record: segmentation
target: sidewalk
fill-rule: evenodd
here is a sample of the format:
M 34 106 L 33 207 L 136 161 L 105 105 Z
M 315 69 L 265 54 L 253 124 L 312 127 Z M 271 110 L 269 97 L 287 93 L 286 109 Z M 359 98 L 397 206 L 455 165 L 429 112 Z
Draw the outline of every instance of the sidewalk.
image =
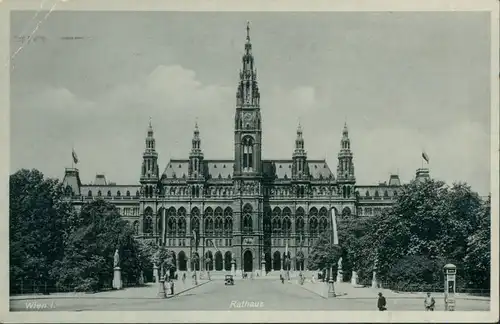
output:
M 10 300 L 22 300 L 45 299 L 62 299 L 69 298 L 92 299 L 158 299 L 157 295 L 159 288 L 158 283 L 149 283 L 144 286 L 138 287 L 131 287 L 120 290 L 112 290 L 94 293 L 53 293 L 49 295 L 33 294 L 10 296 Z M 175 282 L 174 291 L 174 296 L 175 296 L 210 282 L 209 280 L 198 280 L 198 285 L 193 285 L 191 281 L 186 280 L 184 285 L 180 279 L 178 282 Z M 173 295 L 167 295 L 168 299 Z
M 426 297 L 426 292 L 397 292 L 387 289 L 380 289 L 368 287 L 355 287 L 345 281 L 344 283 L 335 283 L 335 288 L 336 298 L 341 299 L 374 299 L 378 298 L 378 293 L 380 292 L 388 299 L 399 299 L 403 298 L 416 299 L 422 299 Z M 303 285 L 299 285 L 298 280 L 292 280 L 292 284 L 296 284 L 302 288 L 318 295 L 324 298 L 328 298 L 328 284 L 323 282 L 312 283 L 310 280 L 306 280 Z M 473 296 L 465 294 L 456 294 L 455 299 L 462 299 L 477 300 L 490 301 L 491 297 Z M 436 299 L 444 299 L 444 293 L 432 293 L 432 296 Z

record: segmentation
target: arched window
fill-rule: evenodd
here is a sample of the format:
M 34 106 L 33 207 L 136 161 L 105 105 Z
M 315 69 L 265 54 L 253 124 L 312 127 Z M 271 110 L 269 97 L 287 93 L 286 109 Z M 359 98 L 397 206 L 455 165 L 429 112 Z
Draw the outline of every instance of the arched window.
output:
M 88 197 L 92 197 L 92 192 L 90 189 L 88 192 Z
M 153 233 L 153 220 L 152 216 L 153 214 L 153 210 L 149 207 L 148 207 L 145 209 L 144 216 L 143 233 L 149 234 Z
M 389 196 L 388 192 L 386 189 L 384 192 L 384 198 L 388 198 Z
M 378 190 L 376 190 L 374 195 L 377 199 L 379 197 L 379 193 Z
M 205 234 L 208 236 L 212 236 L 214 232 L 214 223 L 213 216 L 214 214 L 212 208 L 208 207 L 205 211 L 204 217 L 205 219 L 204 225 L 205 229 Z
M 313 237 L 317 237 L 318 235 L 318 222 L 316 217 L 311 217 L 309 221 L 309 228 L 310 236 Z
M 128 189 L 126 192 L 126 196 L 129 197 L 130 197 L 130 192 Z
M 304 211 L 301 207 L 299 207 L 296 212 L 296 233 L 303 236 L 305 227 L 304 218 L 305 213 Z
M 248 234 L 253 232 L 252 217 L 252 212 L 253 210 L 251 206 L 247 204 L 247 205 L 244 206 L 243 211 L 243 233 Z
M 140 192 L 138 189 L 136 192 L 136 197 L 140 197 Z
M 108 189 L 107 196 L 109 197 L 113 196 L 112 195 L 111 191 L 109 190 Z
M 99 189 L 98 193 L 98 197 L 101 197 L 102 195 L 102 193 Z
M 291 221 L 289 217 L 284 217 L 283 219 L 282 226 L 282 230 L 284 235 L 286 236 L 290 236 L 291 232 Z
M 326 217 L 320 217 L 319 224 L 319 232 L 320 234 L 326 232 L 328 229 L 328 221 Z
M 228 208 L 225 209 L 224 214 L 224 235 L 228 237 L 232 237 L 233 227 L 232 209 L 228 207 Z
M 198 234 L 200 231 L 200 213 L 199 209 L 195 207 L 191 211 L 191 231 L 196 231 Z
M 272 226 L 272 230 L 274 235 L 280 235 L 281 231 L 281 212 L 280 208 L 277 207 L 273 209 L 272 216 L 272 221 L 271 219 Z
M 370 194 L 368 190 L 367 190 L 365 194 L 366 197 L 370 197 Z
M 247 136 L 248 137 L 243 138 L 243 170 L 246 171 L 251 171 L 253 168 L 253 140 L 252 138 Z
M 218 207 L 217 207 L 215 211 L 215 219 L 214 228 L 215 236 L 222 236 L 223 234 L 224 229 L 223 212 L 222 208 Z
M 177 213 L 178 218 L 177 223 L 177 230 L 178 234 L 180 237 L 184 237 L 186 234 L 186 211 L 184 207 L 180 207 Z
M 167 232 L 169 236 L 175 236 L 176 234 L 177 221 L 176 218 L 176 211 L 174 207 L 172 207 L 168 209 L 166 217 L 167 217 L 167 222 L 166 220 L 167 226 Z

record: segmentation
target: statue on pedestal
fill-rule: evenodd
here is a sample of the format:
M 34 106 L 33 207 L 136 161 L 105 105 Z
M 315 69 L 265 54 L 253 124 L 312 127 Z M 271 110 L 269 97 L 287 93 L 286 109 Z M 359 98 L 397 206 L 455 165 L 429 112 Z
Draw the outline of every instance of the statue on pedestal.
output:
M 118 249 L 115 250 L 114 259 L 114 266 L 115 268 L 119 266 L 119 253 Z

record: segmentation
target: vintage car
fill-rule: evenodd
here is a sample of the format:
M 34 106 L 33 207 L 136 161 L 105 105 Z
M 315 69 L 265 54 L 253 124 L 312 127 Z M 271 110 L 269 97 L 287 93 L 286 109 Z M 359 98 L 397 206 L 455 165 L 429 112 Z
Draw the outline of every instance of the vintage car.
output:
M 225 278 L 225 285 L 234 285 L 234 279 L 232 275 L 226 275 Z

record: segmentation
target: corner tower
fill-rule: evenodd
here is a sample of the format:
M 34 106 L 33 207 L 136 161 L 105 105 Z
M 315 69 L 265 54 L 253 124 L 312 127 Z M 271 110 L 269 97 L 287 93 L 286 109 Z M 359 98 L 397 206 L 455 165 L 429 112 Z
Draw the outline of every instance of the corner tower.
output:
M 235 153 L 234 178 L 251 177 L 262 177 L 261 148 L 261 141 L 262 135 L 260 107 L 260 94 L 257 82 L 257 76 L 250 38 L 250 26 L 247 22 L 247 33 L 244 54 L 242 58 L 242 68 L 239 74 L 240 79 L 237 90 L 236 97 L 235 128 Z
M 348 132 L 347 124 L 344 124 L 344 128 L 342 133 L 341 146 L 340 152 L 338 154 L 337 181 L 339 188 L 339 194 L 345 199 L 350 199 L 355 197 L 355 181 L 356 183 L 354 168 L 353 157 L 353 153 L 351 152 L 349 135 Z
M 158 154 L 155 149 L 155 142 L 153 128 L 150 119 L 145 142 L 145 150 L 143 153 L 143 160 L 142 164 L 140 182 L 142 186 L 142 192 L 144 196 L 148 198 L 152 198 L 156 193 L 159 177 L 158 158 Z

